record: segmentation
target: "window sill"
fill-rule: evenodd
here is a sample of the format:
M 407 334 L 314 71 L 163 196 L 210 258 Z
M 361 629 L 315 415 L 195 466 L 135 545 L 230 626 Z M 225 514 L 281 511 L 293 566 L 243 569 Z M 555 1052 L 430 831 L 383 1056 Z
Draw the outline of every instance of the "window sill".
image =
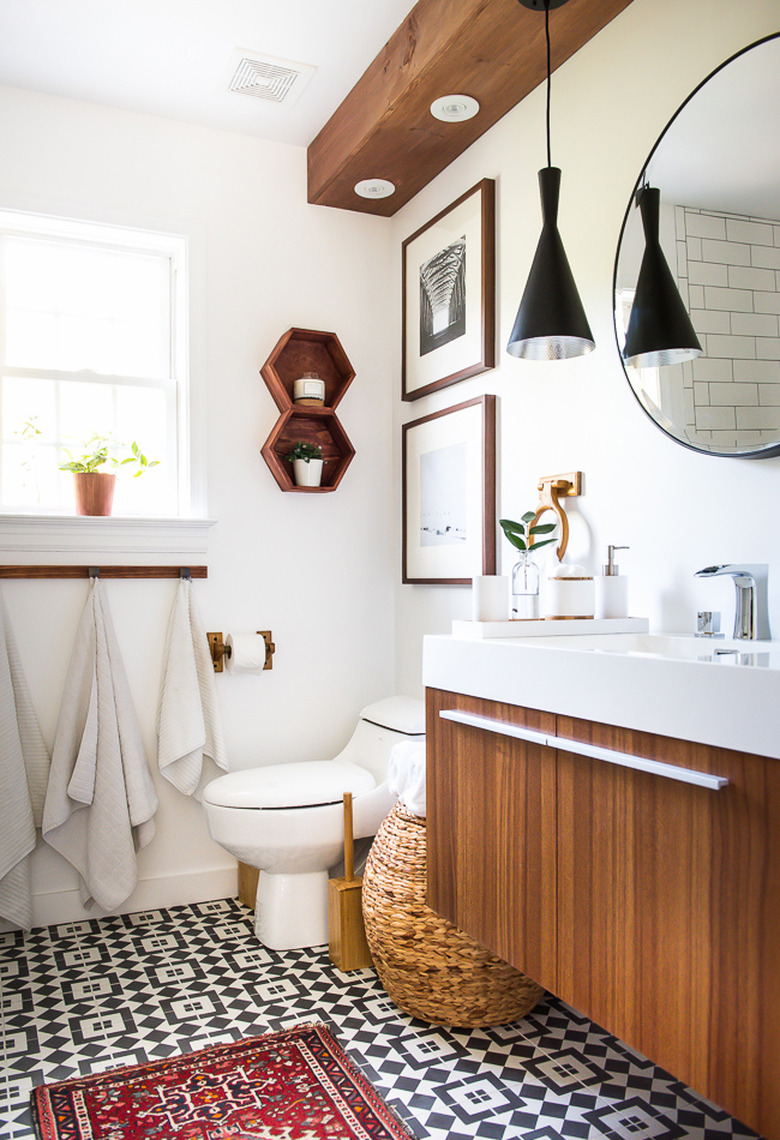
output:
M 28 560 L 31 555 L 77 555 L 81 558 L 93 557 L 97 559 L 103 555 L 160 555 L 173 556 L 184 564 L 204 561 L 207 554 L 209 531 L 215 523 L 215 519 L 102 517 L 7 514 L 0 514 L 0 557 L 11 560 Z

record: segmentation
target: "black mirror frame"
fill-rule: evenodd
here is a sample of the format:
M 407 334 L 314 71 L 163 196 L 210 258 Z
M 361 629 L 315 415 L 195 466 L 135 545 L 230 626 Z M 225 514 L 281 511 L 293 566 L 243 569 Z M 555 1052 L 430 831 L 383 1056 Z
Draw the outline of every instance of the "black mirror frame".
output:
M 701 447 L 679 438 L 663 427 L 642 402 L 634 387 L 622 356 L 620 332 L 618 328 L 615 301 L 617 290 L 618 264 L 626 226 L 635 204 L 637 194 L 643 182 L 644 173 L 656 152 L 677 119 L 702 88 L 716 75 L 746 53 L 768 42 L 780 39 L 780 31 L 763 37 L 747 45 L 735 53 L 710 72 L 691 92 L 675 112 L 662 131 L 648 155 L 634 185 L 621 225 L 615 257 L 612 284 L 612 301 L 613 327 L 619 359 L 631 391 L 642 410 L 659 430 L 676 444 L 703 455 L 721 458 L 755 460 L 780 456 L 780 440 L 767 446 L 741 452 L 724 452 Z

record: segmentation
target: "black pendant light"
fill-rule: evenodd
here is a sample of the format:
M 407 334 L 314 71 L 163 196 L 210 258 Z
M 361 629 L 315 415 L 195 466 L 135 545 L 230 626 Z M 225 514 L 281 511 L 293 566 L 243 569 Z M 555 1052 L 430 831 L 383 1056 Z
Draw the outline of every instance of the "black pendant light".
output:
M 660 189 L 643 186 L 636 195 L 641 214 L 645 240 L 645 249 L 642 260 L 633 303 L 629 318 L 623 356 L 626 363 L 638 367 L 655 367 L 679 363 L 701 355 L 702 349 L 659 241 Z
M 547 167 L 539 172 L 543 226 L 530 272 L 507 347 L 508 353 L 519 358 L 533 360 L 551 360 L 571 358 L 590 352 L 595 344 L 574 280 L 557 226 L 557 218 L 561 171 L 551 165 L 550 126 L 551 66 L 549 24 L 549 10 L 563 5 L 568 0 L 519 0 L 527 9 L 544 10 L 547 53 L 547 106 L 546 113 Z

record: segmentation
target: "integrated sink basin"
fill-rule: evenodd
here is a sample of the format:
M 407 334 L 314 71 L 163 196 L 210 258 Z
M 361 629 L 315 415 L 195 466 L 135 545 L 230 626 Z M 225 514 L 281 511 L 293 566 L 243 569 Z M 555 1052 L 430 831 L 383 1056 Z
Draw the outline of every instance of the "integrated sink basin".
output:
M 780 641 L 756 641 L 638 632 L 469 639 L 449 636 L 424 637 L 423 682 L 427 686 L 584 719 L 780 759 Z
M 727 640 L 723 638 L 641 633 L 626 633 L 542 638 L 533 639 L 536 645 L 572 652 L 607 653 L 622 655 L 643 655 L 675 661 L 691 661 L 715 664 L 731 664 L 780 670 L 780 642 L 764 641 Z

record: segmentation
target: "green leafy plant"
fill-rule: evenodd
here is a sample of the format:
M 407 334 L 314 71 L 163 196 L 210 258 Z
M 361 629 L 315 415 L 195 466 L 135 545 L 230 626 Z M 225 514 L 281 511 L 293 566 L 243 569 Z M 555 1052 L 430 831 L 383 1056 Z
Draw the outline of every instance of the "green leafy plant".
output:
M 535 512 L 529 511 L 522 515 L 520 522 L 507 519 L 500 519 L 499 524 L 503 529 L 505 536 L 514 547 L 521 551 L 536 550 L 556 541 L 555 537 L 546 538 L 541 541 L 536 541 L 536 535 L 551 534 L 557 528 L 557 523 L 538 524 L 534 526 L 529 526 L 535 517 Z
M 27 442 L 32 442 L 42 433 L 41 429 L 37 426 L 38 415 L 34 415 L 27 418 L 23 423 L 21 428 L 14 432 Z
M 44 433 L 38 426 L 38 415 L 32 415 L 23 421 L 21 428 L 15 430 L 14 434 L 22 440 L 21 456 L 19 464 L 22 474 L 22 485 L 35 503 L 40 503 L 39 469 L 40 459 L 38 448 L 38 437 Z
M 138 469 L 132 477 L 137 477 L 153 467 L 159 465 L 159 460 L 150 460 L 143 454 L 135 440 L 130 446 L 131 454 L 121 459 L 110 454 L 110 448 L 120 448 L 126 446 L 113 440 L 111 436 L 95 434 L 82 441 L 80 453 L 75 455 L 66 447 L 65 452 L 70 457 L 68 461 L 59 465 L 59 469 L 77 474 L 97 472 L 103 466 L 107 464 L 115 469 L 130 464 L 137 465 Z
M 303 441 L 297 441 L 285 458 L 291 462 L 297 459 L 301 459 L 308 463 L 313 459 L 323 459 L 321 446 Z
M 160 461 L 156 460 L 149 460 L 146 455 L 142 453 L 136 441 L 133 441 L 131 445 L 131 455 L 126 457 L 118 462 L 118 466 L 123 467 L 130 464 L 136 465 L 138 469 L 133 474 L 132 478 L 137 478 L 146 471 L 158 465 Z
M 24 444 L 24 451 L 25 457 L 21 461 L 21 467 L 29 471 L 37 467 L 37 437 L 43 434 L 37 423 L 38 415 L 32 415 L 22 422 L 22 427 L 14 431 L 14 434 L 20 437 Z
M 64 448 L 65 452 L 69 457 L 69 461 L 59 465 L 60 470 L 69 471 L 75 474 L 96 472 L 101 467 L 109 462 L 109 437 L 94 434 L 81 442 L 80 453 L 75 456 L 70 449 Z

